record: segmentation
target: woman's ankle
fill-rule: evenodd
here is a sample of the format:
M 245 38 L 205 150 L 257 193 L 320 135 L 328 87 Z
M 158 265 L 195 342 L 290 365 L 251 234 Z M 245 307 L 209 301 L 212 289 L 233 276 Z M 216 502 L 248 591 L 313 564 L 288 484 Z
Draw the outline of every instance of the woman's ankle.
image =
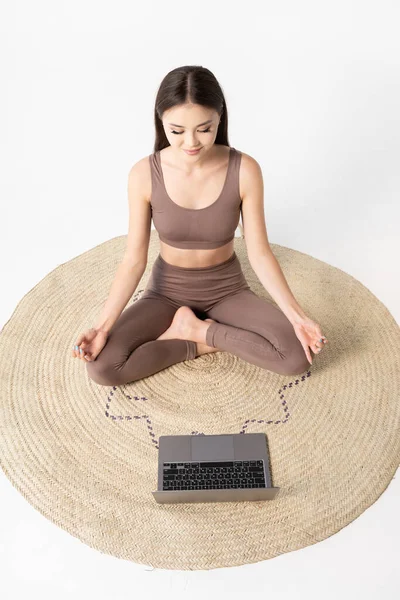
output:
M 196 357 L 207 353 L 210 353 L 218 351 L 218 348 L 211 347 L 207 345 L 201 344 L 203 343 L 196 342 Z

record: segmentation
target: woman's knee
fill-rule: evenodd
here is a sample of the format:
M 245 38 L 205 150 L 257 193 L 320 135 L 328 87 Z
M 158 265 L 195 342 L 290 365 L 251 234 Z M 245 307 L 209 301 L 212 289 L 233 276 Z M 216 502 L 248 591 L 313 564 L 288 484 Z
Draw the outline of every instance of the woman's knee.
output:
M 305 354 L 303 347 L 301 345 L 301 350 L 297 347 L 291 348 L 286 352 L 282 354 L 283 358 L 280 364 L 281 370 L 281 374 L 288 375 L 298 375 L 303 373 L 309 368 L 310 364 Z
M 87 362 L 86 367 L 88 376 L 96 383 L 100 385 L 106 386 L 119 385 L 118 376 L 118 371 L 112 366 L 105 363 L 100 360 L 96 359 L 96 360 Z
M 310 364 L 302 346 L 297 337 L 292 340 L 286 340 L 278 346 L 275 346 L 276 355 L 275 360 L 271 363 L 270 359 L 266 359 L 265 368 L 282 375 L 298 375 L 305 372 L 309 368 Z

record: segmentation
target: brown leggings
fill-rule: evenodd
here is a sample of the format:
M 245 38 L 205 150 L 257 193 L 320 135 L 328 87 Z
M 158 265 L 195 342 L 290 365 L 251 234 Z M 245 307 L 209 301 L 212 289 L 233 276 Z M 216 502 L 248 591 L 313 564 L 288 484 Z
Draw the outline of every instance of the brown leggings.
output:
M 207 345 L 229 352 L 254 365 L 284 375 L 301 374 L 309 368 L 309 362 L 289 320 L 280 309 L 265 299 L 258 296 L 250 289 L 235 251 L 229 259 L 217 265 L 197 268 L 180 267 L 167 263 L 159 254 L 154 263 L 148 283 L 142 296 L 122 313 L 111 329 L 106 344 L 95 360 L 86 364 L 88 376 L 98 384 L 108 386 L 125 384 L 147 377 L 180 362 L 196 359 L 196 343 L 190 340 L 178 339 L 156 340 L 170 325 L 177 309 L 182 306 L 189 306 L 200 320 L 211 318 L 217 322 L 210 324 L 206 334 Z

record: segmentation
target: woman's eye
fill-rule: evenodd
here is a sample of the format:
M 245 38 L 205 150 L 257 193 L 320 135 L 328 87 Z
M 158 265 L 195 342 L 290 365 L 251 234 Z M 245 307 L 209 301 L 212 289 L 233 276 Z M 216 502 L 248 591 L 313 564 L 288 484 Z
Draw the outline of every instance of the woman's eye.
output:
M 179 132 L 172 130 L 171 129 L 171 133 L 179 135 L 183 133 L 184 132 Z M 205 130 L 200 130 L 201 133 L 205 133 L 210 132 L 210 128 L 209 128 Z

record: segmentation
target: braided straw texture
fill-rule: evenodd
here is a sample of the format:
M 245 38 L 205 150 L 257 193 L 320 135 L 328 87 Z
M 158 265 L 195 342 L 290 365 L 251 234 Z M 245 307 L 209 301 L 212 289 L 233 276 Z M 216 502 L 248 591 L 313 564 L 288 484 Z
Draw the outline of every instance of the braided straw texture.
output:
M 73 358 L 70 351 L 78 335 L 96 321 L 125 248 L 126 235 L 106 242 L 55 268 L 22 298 L 1 331 L 0 463 L 5 475 L 35 509 L 58 526 L 100 552 L 163 569 L 203 570 L 258 562 L 317 543 L 344 528 L 380 497 L 394 476 L 400 459 L 399 327 L 386 307 L 365 286 L 348 274 L 306 254 L 276 245 L 271 245 L 292 291 L 307 315 L 319 323 L 329 342 L 320 354 L 313 355 L 313 365 L 301 376 L 282 376 L 250 364 L 227 352 L 216 352 L 185 361 L 136 382 L 119 387 L 100 386 L 89 378 L 83 361 Z M 273 501 L 169 504 L 157 504 L 151 493 L 157 488 L 158 439 L 160 435 L 238 433 L 262 432 L 267 434 L 273 484 L 281 489 Z M 243 238 L 235 238 L 235 248 L 248 283 L 255 293 L 273 302 L 250 267 Z M 147 268 L 128 306 L 140 298 L 159 250 L 158 233 L 152 230 Z

